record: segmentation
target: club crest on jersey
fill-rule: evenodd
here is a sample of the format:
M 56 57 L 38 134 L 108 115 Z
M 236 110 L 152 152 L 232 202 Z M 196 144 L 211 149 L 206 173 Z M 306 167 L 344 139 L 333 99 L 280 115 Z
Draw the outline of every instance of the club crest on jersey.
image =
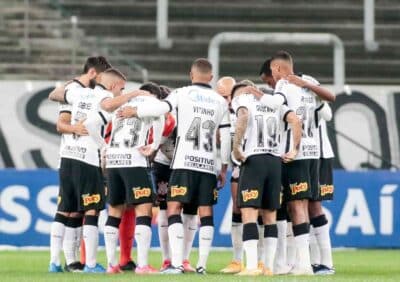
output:
M 320 185 L 320 190 L 321 196 L 324 196 L 328 194 L 333 194 L 334 190 L 334 186 L 332 185 Z
M 133 187 L 132 189 L 134 196 L 135 199 L 138 199 L 146 197 L 150 197 L 151 193 L 151 189 L 147 187 L 142 188 L 140 187 Z
M 187 191 L 187 187 L 181 186 L 172 186 L 171 189 L 171 197 L 182 196 L 186 195 Z
M 259 194 L 258 190 L 255 189 L 253 190 L 242 191 L 242 194 L 243 202 L 246 202 L 250 200 L 257 199 L 259 195 Z
M 91 204 L 96 204 L 100 202 L 101 198 L 100 194 L 94 194 L 92 195 L 88 194 L 84 194 L 83 196 L 82 194 L 83 204 L 85 206 L 87 206 Z
M 297 193 L 304 192 L 308 190 L 308 183 L 304 182 L 300 183 L 290 184 L 291 193 L 292 195 L 296 195 Z

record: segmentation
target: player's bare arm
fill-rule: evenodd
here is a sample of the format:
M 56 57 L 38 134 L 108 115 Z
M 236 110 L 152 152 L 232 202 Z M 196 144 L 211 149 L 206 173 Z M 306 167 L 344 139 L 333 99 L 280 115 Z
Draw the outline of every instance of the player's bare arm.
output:
M 65 93 L 65 85 L 57 87 L 49 94 L 48 98 L 49 100 L 57 102 L 61 102 L 61 103 L 65 102 L 65 97 L 64 99 Z
M 145 95 L 149 94 L 149 92 L 142 90 L 135 90 L 131 92 L 123 95 L 117 96 L 118 97 L 104 99 L 101 103 L 101 108 L 106 111 L 108 112 L 112 112 L 119 108 L 121 106 L 126 103 L 131 99 L 140 95 Z
M 292 130 L 293 136 L 293 148 L 292 150 L 288 152 L 282 157 L 284 162 L 287 163 L 294 160 L 298 152 L 300 142 L 301 138 L 301 130 L 302 132 L 301 122 L 294 112 L 290 112 L 286 117 L 286 121 L 290 126 Z
M 123 119 L 128 118 L 137 117 L 137 107 L 136 107 L 127 106 L 123 107 L 117 111 L 117 117 Z
M 321 99 L 325 101 L 334 102 L 336 98 L 336 96 L 330 91 L 325 88 L 318 85 L 313 84 L 305 80 L 298 76 L 294 75 L 288 75 L 286 78 L 289 82 L 303 88 L 303 87 L 308 89 L 312 91 Z
M 248 119 L 248 111 L 247 109 L 242 107 L 241 109 L 240 107 L 237 113 L 238 117 L 237 119 L 235 133 L 233 143 L 233 154 L 236 160 L 243 161 L 245 161 L 245 157 L 242 150 L 241 145 L 242 140 L 244 136 L 247 127 Z

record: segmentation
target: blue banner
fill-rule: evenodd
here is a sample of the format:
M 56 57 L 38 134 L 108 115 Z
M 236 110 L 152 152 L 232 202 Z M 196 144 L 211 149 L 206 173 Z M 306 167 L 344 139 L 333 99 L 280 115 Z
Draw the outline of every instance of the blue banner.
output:
M 335 171 L 335 199 L 331 202 L 324 202 L 324 207 L 331 226 L 331 239 L 334 247 L 359 247 L 363 248 L 390 247 L 400 247 L 400 192 L 398 188 L 400 184 L 400 173 L 385 171 L 355 172 Z M 7 170 L 0 170 L 0 245 L 27 246 L 48 246 L 50 228 L 55 211 L 58 191 L 58 176 L 56 171 L 43 169 L 29 171 Z M 215 236 L 213 245 L 220 247 L 231 247 L 230 235 L 231 213 L 230 188 L 228 183 L 220 192 L 218 203 L 215 207 Z M 156 226 L 154 224 L 152 246 L 159 246 Z M 100 225 L 104 224 L 106 215 L 103 211 L 100 221 Z M 99 243 L 103 244 L 103 239 L 101 234 Z M 194 244 L 197 245 L 197 238 Z

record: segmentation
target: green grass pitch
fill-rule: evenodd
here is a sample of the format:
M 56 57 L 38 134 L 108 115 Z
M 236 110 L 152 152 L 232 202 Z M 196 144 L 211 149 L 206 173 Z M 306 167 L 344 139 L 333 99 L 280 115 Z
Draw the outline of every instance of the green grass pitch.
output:
M 225 281 L 229 282 L 240 281 L 357 281 L 400 281 L 400 250 L 343 250 L 345 251 L 334 251 L 334 260 L 337 274 L 333 276 L 297 277 L 284 276 L 266 277 L 237 277 L 230 275 L 219 274 L 218 271 L 226 265 L 231 260 L 231 252 L 227 251 L 212 251 L 208 264 L 208 276 L 201 276 L 194 274 L 186 274 L 179 276 L 153 275 L 151 276 L 140 276 L 129 273 L 117 275 L 69 273 L 51 274 L 47 273 L 49 254 L 47 251 L 0 251 L 0 281 L 52 281 L 56 282 L 69 281 L 155 281 L 160 282 L 164 281 L 173 282 L 188 281 L 192 282 L 199 281 Z M 157 251 L 152 251 L 150 255 L 150 261 L 153 266 L 160 267 L 161 254 Z M 105 264 L 105 252 L 100 252 L 98 256 L 101 263 Z M 197 259 L 197 252 L 193 252 L 191 260 L 194 263 Z

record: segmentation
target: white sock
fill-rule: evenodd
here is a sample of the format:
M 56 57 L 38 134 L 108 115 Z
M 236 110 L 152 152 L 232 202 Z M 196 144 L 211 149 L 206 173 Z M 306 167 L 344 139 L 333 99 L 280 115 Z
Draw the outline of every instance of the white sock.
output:
M 59 222 L 55 221 L 54 220 L 51 226 L 50 243 L 50 263 L 54 263 L 55 265 L 59 265 L 61 264 L 60 259 L 60 254 L 63 244 L 64 233 L 65 229 L 65 225 Z
M 104 235 L 105 245 L 107 260 L 107 265 L 115 266 L 118 262 L 116 255 L 116 250 L 118 242 L 119 234 L 119 229 L 113 226 L 109 225 L 105 225 L 104 230 Z
M 248 241 L 244 241 L 243 244 L 244 251 L 246 255 L 246 267 L 248 270 L 252 270 L 257 269 L 258 263 L 257 258 L 258 260 L 257 253 L 257 245 L 259 240 L 246 240 Z
M 293 223 L 289 222 L 287 224 L 287 235 L 286 239 L 287 243 L 287 253 L 286 262 L 288 266 L 293 267 L 295 264 L 297 256 L 297 251 L 294 237 L 293 233 L 292 224 Z
M 183 259 L 185 260 L 189 260 L 190 254 L 192 248 L 198 225 L 197 215 L 183 214 L 182 217 L 184 232 L 184 238 Z
M 75 261 L 80 261 L 80 250 L 82 235 L 82 226 L 75 228 L 75 242 L 76 240 L 75 249 Z
M 96 262 L 98 243 L 99 238 L 98 233 L 98 227 L 93 225 L 84 225 L 83 228 L 83 236 L 85 245 L 86 261 L 86 265 L 89 267 L 94 267 L 96 266 Z
M 66 226 L 65 228 L 63 244 L 63 249 L 65 257 L 66 263 L 68 265 L 76 261 L 75 254 L 76 239 L 75 228 Z
M 301 269 L 307 268 L 311 267 L 310 257 L 309 242 L 309 233 L 304 234 L 300 235 L 294 237 L 295 242 L 297 251 L 297 255 L 296 266 Z
M 206 270 L 206 265 L 209 254 L 212 244 L 212 242 L 214 234 L 214 226 L 206 225 L 208 226 L 202 226 L 200 227 L 199 236 L 199 258 L 198 262 L 197 267 L 202 267 Z
M 264 240 L 261 239 L 264 238 L 264 225 L 258 225 L 259 238 L 257 248 L 257 256 L 258 262 L 263 262 L 264 260 L 265 255 Z
M 151 238 L 152 234 L 151 227 L 147 225 L 141 224 L 140 225 L 136 225 L 135 232 L 135 238 L 137 245 L 137 262 L 139 267 L 143 267 L 148 265 L 148 256 L 151 244 Z
M 321 259 L 320 252 L 317 240 L 316 239 L 314 227 L 310 226 L 310 258 L 311 264 L 314 264 L 318 265 L 321 263 Z
M 277 241 L 277 245 L 274 263 L 274 267 L 275 271 L 278 268 L 286 266 L 287 245 L 286 239 L 287 233 L 287 221 L 285 220 L 279 220 L 281 221 L 277 221 L 278 237 Z
M 163 261 L 170 259 L 170 252 L 168 234 L 168 219 L 166 210 L 159 210 L 158 217 L 158 228 L 159 240 L 162 253 L 162 257 Z
M 243 224 L 241 223 L 236 222 L 232 222 L 231 233 L 232 244 L 233 250 L 233 260 L 241 262 L 243 259 L 243 243 L 242 239 L 243 229 Z
M 182 265 L 183 257 L 183 239 L 184 237 L 183 224 L 179 222 L 178 222 L 168 226 L 168 234 L 171 253 L 171 262 L 172 266 L 177 267 Z
M 277 246 L 278 239 L 274 237 L 267 237 L 263 239 L 264 243 L 265 255 L 264 263 L 265 267 L 266 267 L 270 270 L 273 271 L 275 255 L 276 254 Z
M 325 225 L 315 228 L 314 229 L 314 234 L 320 250 L 320 263 L 330 268 L 334 267 L 333 266 L 331 243 L 329 231 L 329 224 L 325 224 Z

